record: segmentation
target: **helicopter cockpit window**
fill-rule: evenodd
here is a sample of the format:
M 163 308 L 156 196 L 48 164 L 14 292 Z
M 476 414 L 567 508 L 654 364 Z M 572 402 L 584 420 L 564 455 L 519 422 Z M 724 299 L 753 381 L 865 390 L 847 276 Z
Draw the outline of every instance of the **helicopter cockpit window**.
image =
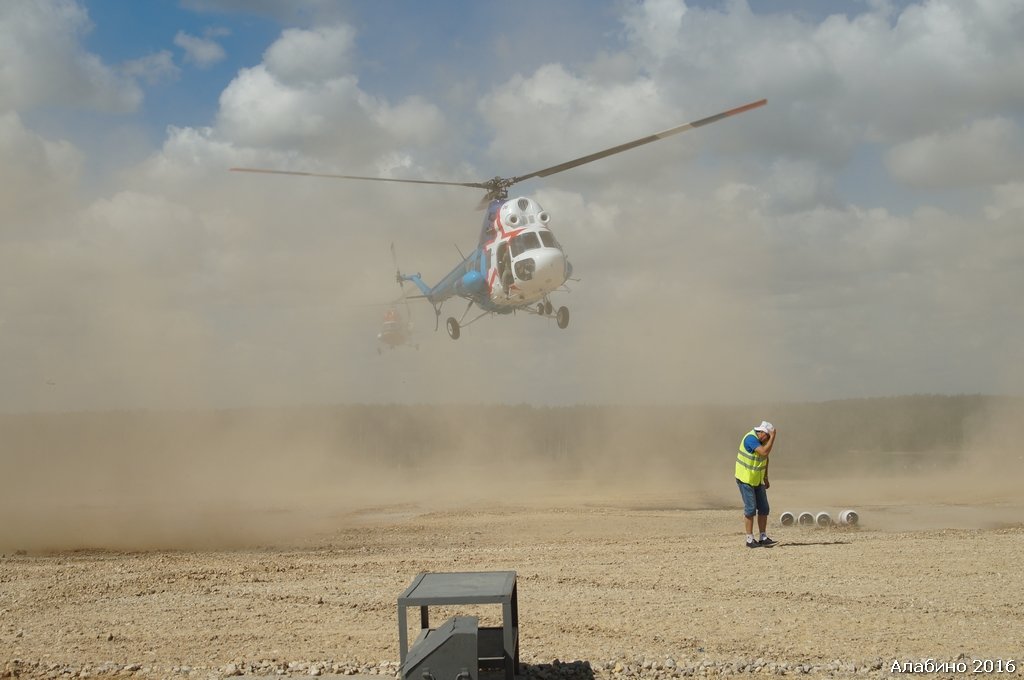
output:
M 545 247 L 552 248 L 560 248 L 560 247 L 554 236 L 551 232 L 547 231 L 543 231 L 539 233 L 541 242 Z
M 515 257 L 526 251 L 537 249 L 541 246 L 536 232 L 525 232 L 513 238 L 510 243 L 511 255 Z

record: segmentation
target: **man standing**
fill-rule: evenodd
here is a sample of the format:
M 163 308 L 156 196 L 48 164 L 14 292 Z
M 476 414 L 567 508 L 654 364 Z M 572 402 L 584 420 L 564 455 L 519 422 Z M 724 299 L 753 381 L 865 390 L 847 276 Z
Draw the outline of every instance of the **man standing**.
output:
M 776 428 L 768 421 L 763 422 L 745 435 L 740 444 L 735 467 L 735 474 L 744 507 L 744 516 L 746 535 L 747 548 L 770 547 L 777 542 L 767 536 L 766 530 L 769 507 L 766 490 L 770 485 L 767 477 L 768 459 L 776 437 Z M 756 512 L 760 539 L 755 539 L 753 533 L 753 520 Z

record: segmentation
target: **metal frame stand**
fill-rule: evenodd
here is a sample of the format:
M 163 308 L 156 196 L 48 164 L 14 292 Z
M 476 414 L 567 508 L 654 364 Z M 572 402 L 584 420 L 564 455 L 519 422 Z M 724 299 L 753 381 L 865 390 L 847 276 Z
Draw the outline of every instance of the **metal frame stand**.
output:
M 418 643 L 431 633 L 428 607 L 441 605 L 498 604 L 502 606 L 502 626 L 498 628 L 478 628 L 479 666 L 486 670 L 504 670 L 505 680 L 514 680 L 519 668 L 517 578 L 515 571 L 495 571 L 491 572 L 460 572 L 442 573 L 424 572 L 417 575 L 409 586 L 398 598 L 398 617 L 400 652 L 400 661 L 404 665 L 408 652 L 408 627 L 406 609 L 411 606 L 420 606 L 421 632 L 413 644 Z

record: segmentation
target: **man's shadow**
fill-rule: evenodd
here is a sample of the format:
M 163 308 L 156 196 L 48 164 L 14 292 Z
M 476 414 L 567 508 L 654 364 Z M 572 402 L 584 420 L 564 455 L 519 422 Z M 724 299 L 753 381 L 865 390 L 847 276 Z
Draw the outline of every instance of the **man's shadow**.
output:
M 774 546 L 772 546 L 772 549 L 791 547 L 824 546 L 825 545 L 847 545 L 851 542 L 840 540 L 835 540 L 833 541 L 798 542 L 780 542 Z

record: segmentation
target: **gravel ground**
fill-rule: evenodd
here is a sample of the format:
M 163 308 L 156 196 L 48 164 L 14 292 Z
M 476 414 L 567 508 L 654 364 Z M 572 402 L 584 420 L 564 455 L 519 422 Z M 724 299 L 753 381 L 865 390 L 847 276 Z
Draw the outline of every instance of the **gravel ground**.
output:
M 0 677 L 174 677 L 396 675 L 398 654 L 396 598 L 420 571 L 516 570 L 518 574 L 523 674 L 541 680 L 678 677 L 744 674 L 764 676 L 890 677 L 893 662 L 926 663 L 1015 661 L 1014 672 L 990 675 L 1021 678 L 1024 653 L 1024 577 L 1020 568 L 1024 543 L 1019 504 L 987 503 L 958 506 L 863 506 L 859 528 L 772 528 L 779 546 L 751 551 L 743 547 L 737 508 L 693 509 L 670 497 L 627 497 L 585 497 L 495 505 L 478 502 L 442 509 L 414 503 L 319 516 L 315 534 L 283 545 L 228 550 L 8 552 L 0 559 Z M 482 616 L 481 625 L 499 625 L 498 606 L 435 611 L 436 623 L 454 611 Z

